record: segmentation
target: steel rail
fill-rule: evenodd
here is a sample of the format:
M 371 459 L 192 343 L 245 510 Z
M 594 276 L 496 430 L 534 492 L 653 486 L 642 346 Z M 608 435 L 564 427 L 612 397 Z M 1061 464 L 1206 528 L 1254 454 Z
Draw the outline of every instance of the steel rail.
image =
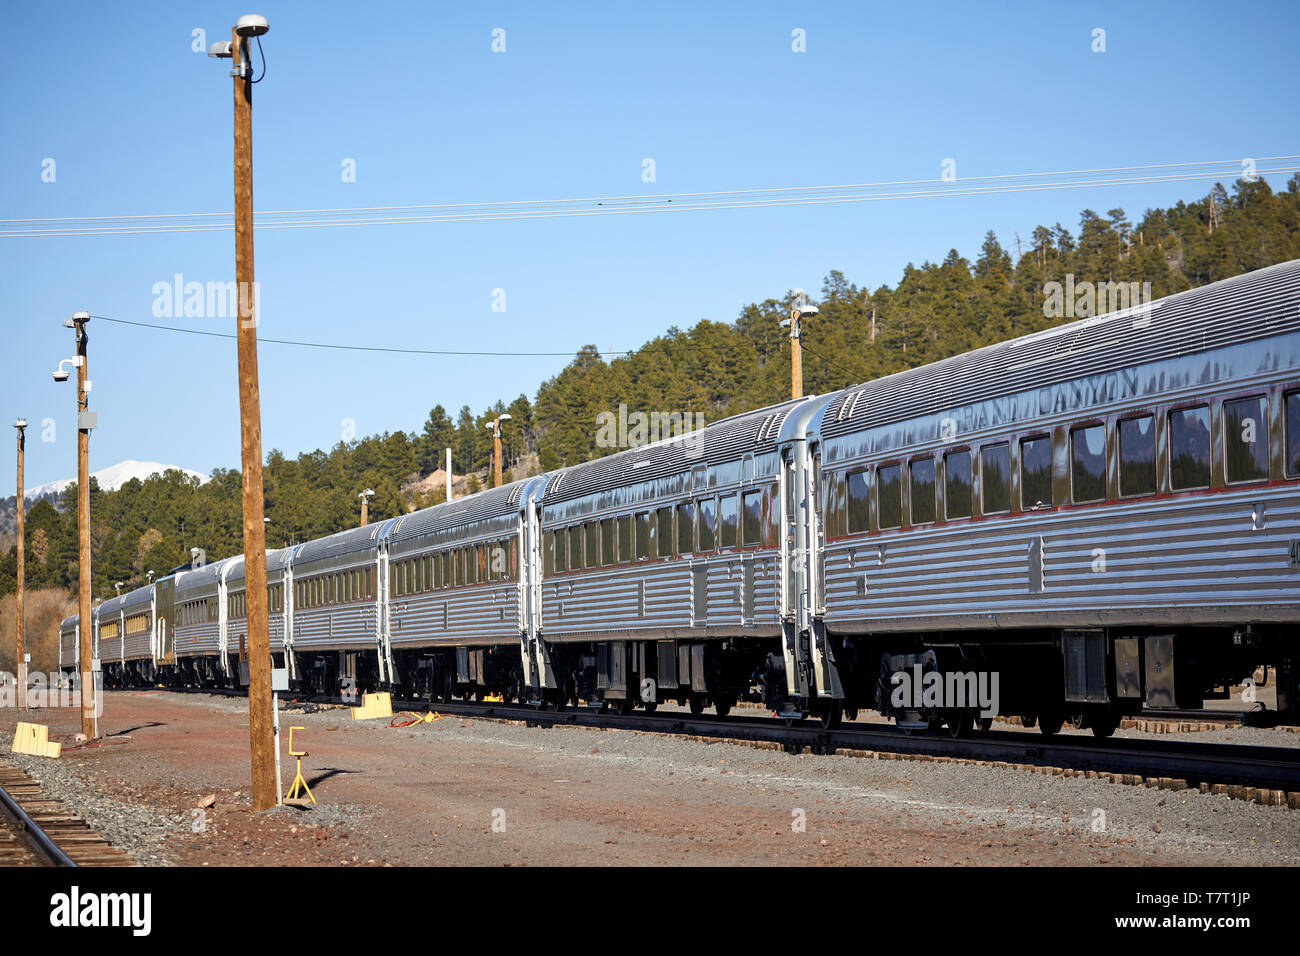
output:
M 394 710 L 433 710 L 450 715 L 519 721 L 536 728 L 562 725 L 691 735 L 710 738 L 776 743 L 789 753 L 833 754 L 838 750 L 876 751 L 968 759 L 984 762 L 1018 764 L 1181 779 L 1193 787 L 1200 783 L 1238 785 L 1273 790 L 1300 791 L 1300 748 L 1116 738 L 1103 740 L 1069 735 L 1044 736 L 1036 731 L 991 731 L 953 738 L 946 733 L 908 733 L 894 726 L 820 728 L 815 719 L 791 724 L 782 718 L 731 716 L 725 718 L 698 716 L 680 712 L 635 713 L 623 716 L 581 706 L 558 711 L 517 704 L 393 699 Z M 243 692 L 231 689 L 167 688 L 174 691 L 243 697 Z M 350 702 L 332 695 L 298 699 L 299 704 L 345 705 Z
M 45 832 L 4 788 L 0 786 L 0 811 L 10 818 L 36 852 L 45 862 L 58 867 L 76 867 L 77 865 Z

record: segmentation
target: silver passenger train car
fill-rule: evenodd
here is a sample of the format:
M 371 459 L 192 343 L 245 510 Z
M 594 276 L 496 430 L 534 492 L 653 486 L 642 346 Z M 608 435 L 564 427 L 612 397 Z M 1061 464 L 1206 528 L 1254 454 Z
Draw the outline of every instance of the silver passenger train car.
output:
M 385 687 L 435 699 L 497 695 L 559 708 L 580 702 L 622 710 L 672 701 L 726 713 L 740 699 L 757 700 L 791 720 L 815 714 L 828 726 L 870 707 L 911 728 L 944 726 L 957 735 L 1007 713 L 1054 734 L 1066 720 L 1105 736 L 1139 708 L 1196 708 L 1266 665 L 1275 669 L 1279 720 L 1300 721 L 1300 265 L 1297 260 L 1116 313 L 1072 323 L 849 388 L 735 416 L 687 434 L 267 554 L 272 655 L 304 692 Z M 246 617 L 241 556 L 175 573 L 96 609 L 96 636 L 108 683 L 238 683 Z M 75 667 L 76 618 L 61 627 L 60 664 Z

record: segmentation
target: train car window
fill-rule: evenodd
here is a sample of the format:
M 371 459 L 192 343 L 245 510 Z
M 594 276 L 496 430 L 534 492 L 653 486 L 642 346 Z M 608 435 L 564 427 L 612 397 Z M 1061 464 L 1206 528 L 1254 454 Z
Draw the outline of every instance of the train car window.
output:
M 824 485 L 825 529 L 828 536 L 834 537 L 843 535 L 845 526 L 844 503 L 845 482 L 843 472 L 838 473 L 824 473 Z
M 698 551 L 703 552 L 710 552 L 716 549 L 717 517 L 717 510 L 716 499 L 712 497 L 700 498 L 697 503 L 698 511 Z
M 1267 402 L 1263 395 L 1244 399 L 1225 401 L 1223 436 L 1226 481 L 1232 483 L 1266 480 L 1269 476 L 1269 450 Z
M 1285 396 L 1286 408 L 1286 452 L 1285 469 L 1287 477 L 1295 477 L 1300 476 L 1300 392 L 1293 392 Z
M 614 519 L 607 518 L 600 520 L 601 566 L 608 566 L 615 563 Z
M 1104 424 L 1075 429 L 1071 433 L 1071 491 L 1072 501 L 1076 503 L 1101 501 L 1106 499 L 1106 474 L 1105 451 L 1106 430 Z
M 617 529 L 617 559 L 619 563 L 629 562 L 633 559 L 632 516 L 626 515 L 616 519 Z
M 934 521 L 936 517 L 936 498 L 935 463 L 933 458 L 925 458 L 912 461 L 909 465 L 909 474 L 911 485 L 911 523 L 915 525 Z
M 945 456 L 945 516 L 949 519 L 970 517 L 972 513 L 973 495 L 972 460 L 970 450 L 948 452 Z
M 869 531 L 869 492 L 868 473 L 864 470 L 852 472 L 847 475 L 847 532 L 851 534 Z
M 483 543 L 474 548 L 474 554 L 478 569 L 477 581 L 482 582 L 488 582 L 491 578 L 489 564 L 489 547 Z
M 461 586 L 464 582 L 464 568 L 463 555 L 461 549 L 454 549 L 447 555 L 452 564 L 452 580 L 454 586 Z M 560 539 L 557 534 L 556 540 L 557 550 Z
M 981 479 L 982 513 L 986 515 L 1009 512 L 1011 500 L 1010 483 L 1010 458 L 1009 443 L 1000 443 L 981 448 Z
M 443 569 L 444 571 L 443 560 L 443 555 L 440 553 L 433 556 L 433 585 L 434 589 L 440 589 L 444 586 Z
M 514 539 L 507 539 L 505 546 L 508 553 L 508 575 L 510 580 L 518 580 L 519 575 L 518 560 L 518 542 Z
M 658 557 L 667 557 L 673 554 L 674 539 L 673 522 L 673 509 L 669 507 L 662 507 L 657 510 L 656 544 Z
M 545 544 L 543 558 L 543 570 L 544 574 L 550 574 L 555 572 L 555 546 L 556 532 L 548 532 L 545 537 Z
M 1208 406 L 1190 407 L 1169 412 L 1169 433 L 1171 486 L 1176 490 L 1208 487 L 1210 482 L 1210 423 Z
M 635 559 L 639 561 L 646 560 L 651 557 L 651 528 L 650 515 L 647 511 L 636 514 L 634 531 L 635 541 Z
M 902 489 L 901 466 L 897 464 L 880 466 L 877 470 L 877 483 L 879 528 L 884 529 L 900 527 L 902 522 Z
M 1052 462 L 1051 439 L 1047 436 L 1021 440 L 1021 510 L 1029 511 L 1046 509 L 1052 507 Z
M 739 522 L 738 499 L 737 495 L 733 493 L 721 496 L 719 508 L 719 518 L 721 537 L 720 544 L 722 548 L 737 548 L 739 541 Z
M 585 552 L 585 566 L 590 569 L 599 566 L 599 546 L 598 525 L 595 521 L 584 524 Z
M 781 535 L 780 527 L 781 521 L 781 484 L 774 484 L 764 503 L 768 506 L 767 519 L 767 528 L 762 532 L 767 536 L 766 541 L 768 548 L 774 548 Z
M 572 569 L 576 570 L 583 568 L 583 551 L 584 525 L 576 524 L 569 527 L 568 532 L 568 550 L 569 562 Z
M 1143 416 L 1120 421 L 1118 427 L 1120 470 L 1120 496 L 1130 496 L 1152 494 L 1156 492 L 1156 461 L 1154 416 Z
M 743 546 L 747 547 L 759 545 L 762 540 L 763 518 L 763 491 L 750 491 L 743 495 L 741 518 L 741 538 Z
M 555 541 L 554 570 L 559 574 L 569 569 L 569 556 L 572 552 L 570 545 L 571 533 L 572 529 L 556 531 Z M 577 567 L 581 568 L 581 551 L 576 554 L 578 558 Z
M 366 595 L 369 599 L 375 597 L 374 586 L 374 568 L 367 568 L 365 574 Z
M 691 554 L 694 550 L 694 505 L 688 502 L 677 505 L 676 535 L 677 541 L 676 553 L 680 555 Z

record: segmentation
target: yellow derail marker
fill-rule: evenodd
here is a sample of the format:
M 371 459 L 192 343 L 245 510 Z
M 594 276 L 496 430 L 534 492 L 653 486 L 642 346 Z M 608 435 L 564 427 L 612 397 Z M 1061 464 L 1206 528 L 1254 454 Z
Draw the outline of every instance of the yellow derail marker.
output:
M 298 796 L 300 790 L 305 793 L 312 805 L 317 804 L 302 774 L 301 767 L 302 757 L 310 755 L 307 751 L 294 751 L 293 746 L 293 731 L 306 729 L 301 726 L 290 726 L 289 731 L 289 754 L 297 759 L 297 772 L 290 790 L 285 799 L 285 803 L 296 805 L 305 806 L 307 801 Z

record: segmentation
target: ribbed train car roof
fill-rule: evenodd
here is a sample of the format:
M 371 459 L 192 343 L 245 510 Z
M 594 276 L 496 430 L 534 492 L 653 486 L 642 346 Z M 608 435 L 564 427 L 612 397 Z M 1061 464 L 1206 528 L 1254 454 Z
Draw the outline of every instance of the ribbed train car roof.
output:
M 737 460 L 746 454 L 756 454 L 774 450 L 781 427 L 791 410 L 805 399 L 801 399 L 735 415 L 705 426 L 699 433 L 689 433 L 683 438 L 672 438 L 630 449 L 556 472 L 548 483 L 544 498 L 549 503 L 565 501 L 619 486 L 683 473 L 700 463 L 713 464 Z
M 121 596 L 121 609 L 124 610 L 150 604 L 152 599 L 152 585 L 146 585 Z
M 474 521 L 513 514 L 518 510 L 520 495 L 530 479 L 523 479 L 424 509 L 402 516 L 390 532 L 390 539 L 395 542 L 438 532 Z
M 199 588 L 219 581 L 222 567 L 231 558 L 225 558 L 205 565 L 201 568 L 184 572 L 178 575 L 176 587 L 177 594 Z
M 1159 299 L 1150 304 L 1065 324 L 845 389 L 834 398 L 824 414 L 822 435 L 833 437 L 884 424 L 1104 372 L 1221 347 L 1257 338 L 1300 330 L 1300 260 L 1293 260 Z M 1145 311 L 1150 323 L 1134 326 Z M 840 412 L 848 405 L 853 409 L 840 420 Z
M 382 521 L 355 528 L 349 529 L 326 537 L 309 541 L 299 546 L 294 558 L 295 565 L 327 559 L 372 548 L 377 545 L 379 532 L 387 521 Z
M 271 549 L 266 552 L 266 565 L 268 573 L 280 570 L 285 566 L 288 556 L 292 548 Z M 246 564 L 242 559 L 242 555 L 237 555 L 227 560 L 238 561 L 237 565 L 233 568 L 227 576 L 227 584 L 244 580 Z

